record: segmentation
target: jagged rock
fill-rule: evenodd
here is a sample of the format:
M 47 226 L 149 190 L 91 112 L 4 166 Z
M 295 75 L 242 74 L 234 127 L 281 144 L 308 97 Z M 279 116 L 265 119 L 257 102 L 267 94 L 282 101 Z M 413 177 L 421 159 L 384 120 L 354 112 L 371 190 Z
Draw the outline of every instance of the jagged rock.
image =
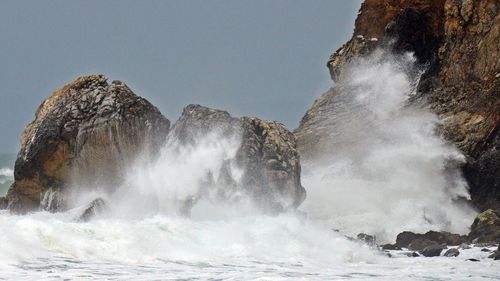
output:
M 452 248 L 448 250 L 444 253 L 444 256 L 449 257 L 456 257 L 460 254 L 459 250 L 455 248 Z
M 422 104 L 429 107 L 445 122 L 442 131 L 445 138 L 455 144 L 466 156 L 466 163 L 462 169 L 469 186 L 473 203 L 481 210 L 500 206 L 500 182 L 498 178 L 500 171 L 500 99 L 498 95 L 500 91 L 500 67 L 497 58 L 500 52 L 499 42 L 500 38 L 500 3 L 495 0 L 460 1 L 450 0 L 365 0 L 360 9 L 352 38 L 331 56 L 327 64 L 335 85 L 318 99 L 306 113 L 295 131 L 299 150 L 303 159 L 317 158 L 334 140 L 336 145 L 342 145 L 336 125 L 336 120 L 341 118 L 344 113 L 342 81 L 348 76 L 349 64 L 356 58 L 367 56 L 379 47 L 390 48 L 396 53 L 407 51 L 414 51 L 417 61 L 428 68 L 419 81 L 418 92 L 412 103 L 418 106 Z
M 432 246 L 439 245 L 437 242 L 433 241 L 424 238 L 420 238 L 414 240 L 409 244 L 408 249 L 414 251 L 420 251 L 428 247 Z
M 80 216 L 79 215 L 78 221 L 82 222 L 86 222 L 92 219 L 96 216 L 104 212 L 107 206 L 104 200 L 100 198 L 99 198 L 92 201 Z
M 220 137 L 238 137 L 240 143 L 234 158 L 223 164 L 218 179 L 213 180 L 212 188 L 230 187 L 237 192 L 244 192 L 250 195 L 254 202 L 265 210 L 274 213 L 299 206 L 305 198 L 306 193 L 300 182 L 300 160 L 296 149 L 295 136 L 279 123 L 246 117 L 235 118 L 225 111 L 212 109 L 197 105 L 188 105 L 183 111 L 181 116 L 172 128 L 169 138 L 187 144 L 193 144 L 198 140 L 211 134 L 215 134 Z M 230 168 L 232 164 L 243 170 L 241 176 L 237 181 L 231 174 Z M 229 193 L 223 190 L 218 190 L 219 194 Z
M 474 243 L 500 242 L 500 211 L 494 210 L 489 209 L 479 214 L 476 218 L 471 226 L 471 231 L 468 236 L 468 239 Z
M 360 233 L 357 235 L 357 239 L 370 246 L 375 246 L 376 244 L 376 237 L 373 235 L 369 235 L 364 233 Z
M 26 128 L 21 138 L 21 147 L 16 161 L 14 174 L 15 180 L 7 195 L 9 209 L 15 212 L 24 212 L 36 210 L 42 207 L 53 212 L 66 208 L 63 193 L 68 192 L 69 186 L 98 186 L 112 190 L 121 181 L 124 171 L 124 167 L 142 153 L 150 153 L 154 155 L 162 145 L 169 130 L 169 121 L 161 115 L 160 111 L 146 100 L 137 96 L 122 82 L 114 81 L 109 85 L 104 75 L 93 75 L 79 78 L 56 91 L 39 106 L 35 118 Z
M 4 197 L 0 197 L 0 210 L 3 210 L 7 208 L 8 206 L 8 200 Z
M 432 245 L 424 248 L 424 249 L 419 251 L 419 253 L 426 257 L 431 257 L 440 256 L 441 253 L 446 247 L 442 245 Z

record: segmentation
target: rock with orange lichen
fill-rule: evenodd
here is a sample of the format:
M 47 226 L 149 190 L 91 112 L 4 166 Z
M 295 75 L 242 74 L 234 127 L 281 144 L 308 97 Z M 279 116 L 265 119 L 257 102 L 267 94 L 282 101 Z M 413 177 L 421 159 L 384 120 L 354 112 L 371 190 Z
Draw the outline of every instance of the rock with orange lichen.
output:
M 72 186 L 96 186 L 111 190 L 118 185 L 127 165 L 142 153 L 154 153 L 158 151 L 169 130 L 170 123 L 151 103 L 136 95 L 121 81 L 113 81 L 110 85 L 104 75 L 93 75 L 79 78 L 56 91 L 40 105 L 32 122 L 25 129 L 21 138 L 21 147 L 16 161 L 14 174 L 15 180 L 6 197 L 7 207 L 14 212 L 20 213 L 41 209 L 56 211 L 62 210 L 67 206 L 63 195 Z

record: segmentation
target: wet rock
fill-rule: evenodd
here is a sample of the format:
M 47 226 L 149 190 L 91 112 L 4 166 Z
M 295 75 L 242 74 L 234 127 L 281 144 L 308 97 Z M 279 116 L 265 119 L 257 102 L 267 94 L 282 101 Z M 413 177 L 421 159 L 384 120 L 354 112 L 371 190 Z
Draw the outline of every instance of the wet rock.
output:
M 409 248 L 409 245 L 415 241 L 421 244 L 423 240 L 435 242 L 437 244 L 443 244 L 452 246 L 456 246 L 461 244 L 466 241 L 467 241 L 467 237 L 458 234 L 454 234 L 447 232 L 443 232 L 429 231 L 423 234 L 419 234 L 411 232 L 406 231 L 401 233 L 397 235 L 396 244 L 397 246 L 403 248 Z
M 460 254 L 459 250 L 455 248 L 452 248 L 448 250 L 444 253 L 444 256 L 449 257 L 455 257 L 459 255 Z
M 500 260 L 500 245 L 499 245 L 496 251 L 493 252 L 489 257 L 489 258 L 493 258 L 495 260 Z
M 258 207 L 269 213 L 278 213 L 282 211 L 296 208 L 304 201 L 306 194 L 305 189 L 301 186 L 300 175 L 301 169 L 299 155 L 296 149 L 295 136 L 280 123 L 247 117 L 237 118 L 231 116 L 228 112 L 196 105 L 188 105 L 184 109 L 182 114 L 173 127 L 168 137 L 169 140 L 179 141 L 183 144 L 195 144 L 204 138 L 214 135 L 218 138 L 235 138 L 238 144 L 236 154 L 233 158 L 226 160 L 221 169 L 219 178 L 214 180 L 206 186 L 206 189 L 215 189 L 222 199 L 231 200 L 233 194 L 247 194 Z M 239 178 L 235 178 L 230 167 L 236 167 L 242 174 Z
M 375 246 L 376 244 L 376 237 L 372 235 L 369 235 L 364 233 L 360 233 L 357 235 L 357 239 L 370 246 Z
M 395 244 L 385 244 L 381 246 L 382 250 L 400 250 L 402 249 Z
M 298 148 L 303 159 L 317 159 L 333 142 L 342 144 L 338 132 L 337 121 L 343 114 L 342 81 L 349 76 L 350 64 L 357 59 L 368 56 L 379 48 L 387 49 L 392 48 L 394 53 L 409 51 L 414 53 L 419 63 L 425 64 L 427 70 L 420 79 L 417 93 L 411 102 L 418 106 L 422 104 L 434 111 L 444 121 L 440 132 L 449 141 L 455 144 L 465 155 L 466 163 L 461 168 L 469 186 L 473 204 L 479 209 L 498 208 L 500 201 L 500 182 L 497 177 L 500 172 L 500 100 L 498 94 L 500 87 L 498 61 L 492 58 L 498 57 L 500 36 L 498 29 L 500 22 L 499 1 L 485 0 L 448 1 L 444 0 L 430 1 L 404 0 L 400 1 L 382 0 L 364 0 L 356 19 L 354 32 L 351 39 L 336 51 L 329 59 L 327 64 L 332 80 L 336 82 L 334 86 L 315 101 L 305 114 L 296 130 Z
M 471 249 L 471 246 L 467 243 L 463 243 L 458 247 L 461 249 Z
M 483 252 L 490 252 L 492 251 L 486 248 L 484 248 L 480 250 Z
M 91 186 L 106 192 L 113 192 L 113 188 L 119 185 L 126 170 L 126 166 L 142 153 L 154 155 L 158 152 L 169 130 L 169 122 L 158 109 L 144 99 L 136 95 L 121 81 L 113 81 L 110 85 L 104 75 L 92 75 L 79 78 L 56 91 L 39 106 L 34 119 L 25 129 L 21 138 L 21 147 L 15 165 L 15 180 L 7 194 L 10 210 L 19 213 L 37 210 L 41 207 L 41 201 L 47 197 L 45 208 L 51 211 L 59 211 L 66 209 L 64 195 L 71 186 Z M 55 197 L 58 200 L 48 200 Z
M 80 216 L 79 215 L 78 221 L 83 222 L 87 222 L 92 219 L 96 217 L 97 215 L 101 214 L 105 211 L 106 207 L 106 204 L 104 200 L 100 198 L 98 198 L 89 203 L 88 206 Z
M 421 249 L 419 252 L 419 253 L 426 257 L 431 257 L 440 256 L 441 252 L 445 249 L 446 249 L 446 246 L 442 245 L 433 245 L 425 247 L 422 251 Z
M 401 248 L 408 248 L 408 247 L 412 241 L 417 239 L 420 238 L 420 235 L 412 232 L 406 231 L 403 232 L 397 235 L 396 242 L 396 246 L 400 247 Z
M 477 262 L 481 261 L 480 260 L 473 258 L 469 258 L 471 259 L 467 259 L 467 261 Z
M 437 242 L 433 241 L 423 238 L 419 238 L 414 240 L 409 244 L 408 249 L 414 251 L 419 251 L 431 246 L 434 246 L 439 245 Z
M 8 205 L 8 200 L 4 197 L 0 197 L 0 210 L 2 210 L 7 209 Z
M 476 218 L 471 226 L 471 230 L 467 238 L 474 243 L 495 242 L 500 242 L 500 211 L 496 210 L 489 209 L 479 214 Z

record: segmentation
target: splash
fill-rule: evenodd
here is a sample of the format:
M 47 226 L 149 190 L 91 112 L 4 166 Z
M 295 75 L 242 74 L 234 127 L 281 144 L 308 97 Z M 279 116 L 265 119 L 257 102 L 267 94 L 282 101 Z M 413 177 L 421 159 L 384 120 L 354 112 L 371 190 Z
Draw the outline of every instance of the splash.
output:
M 304 208 L 313 216 L 330 220 L 335 227 L 352 234 L 362 232 L 375 234 L 382 240 L 393 241 L 398 233 L 405 230 L 424 232 L 430 230 L 439 230 L 466 233 L 475 212 L 460 200 L 469 198 L 466 182 L 461 177 L 457 166 L 465 160 L 460 152 L 437 135 L 436 127 L 439 123 L 437 116 L 422 108 L 409 104 L 409 99 L 415 94 L 421 72 L 415 65 L 415 58 L 410 54 L 395 56 L 380 50 L 369 57 L 355 61 L 348 70 L 348 79 L 335 87 L 334 102 L 338 104 L 335 128 L 336 135 L 325 154 L 327 161 L 304 163 L 304 186 L 309 189 Z

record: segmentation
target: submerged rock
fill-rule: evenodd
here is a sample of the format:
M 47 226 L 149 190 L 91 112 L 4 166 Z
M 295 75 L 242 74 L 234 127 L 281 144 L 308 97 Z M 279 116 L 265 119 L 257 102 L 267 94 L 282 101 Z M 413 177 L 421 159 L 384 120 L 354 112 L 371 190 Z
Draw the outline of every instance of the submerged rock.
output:
M 80 216 L 79 215 L 78 221 L 85 222 L 86 222 L 92 219 L 98 215 L 103 213 L 107 207 L 105 202 L 102 198 L 98 198 L 89 203 L 88 206 Z
M 471 230 L 467 238 L 474 243 L 496 242 L 500 242 L 500 211 L 494 210 L 489 209 L 479 214 L 476 218 L 471 226 Z
M 21 138 L 21 147 L 15 165 L 15 181 L 9 190 L 7 196 L 9 210 L 16 212 L 24 212 L 37 210 L 41 207 L 51 211 L 59 211 L 65 208 L 64 194 L 70 186 L 96 186 L 111 191 L 120 184 L 126 166 L 142 153 L 153 155 L 158 152 L 169 130 L 169 121 L 161 114 L 159 110 L 146 100 L 134 94 L 123 82 L 114 81 L 109 85 L 104 75 L 92 75 L 79 78 L 56 91 L 42 103 L 36 112 L 35 119 L 25 129 Z
M 210 180 L 206 189 L 217 189 L 217 193 L 224 198 L 236 193 L 248 194 L 256 205 L 268 212 L 274 213 L 298 207 L 304 200 L 306 195 L 305 189 L 301 186 L 300 175 L 301 169 L 299 155 L 296 149 L 295 136 L 280 123 L 247 117 L 237 118 L 231 116 L 228 112 L 209 108 L 198 105 L 188 105 L 183 111 L 181 116 L 172 128 L 169 139 L 188 145 L 196 144 L 200 140 L 214 135 L 218 138 L 236 138 L 239 144 L 234 157 L 230 159 L 226 159 L 221 168 L 218 178 Z M 232 172 L 232 166 L 241 173 L 237 178 Z M 210 171 L 211 175 L 217 171 Z M 201 189 L 200 193 L 207 193 Z M 182 211 L 189 214 L 188 210 Z
M 444 256 L 449 257 L 456 257 L 460 254 L 459 250 L 455 248 L 452 248 L 448 250 L 444 253 Z
M 381 246 L 382 250 L 401 250 L 401 248 L 394 244 L 385 244 Z

